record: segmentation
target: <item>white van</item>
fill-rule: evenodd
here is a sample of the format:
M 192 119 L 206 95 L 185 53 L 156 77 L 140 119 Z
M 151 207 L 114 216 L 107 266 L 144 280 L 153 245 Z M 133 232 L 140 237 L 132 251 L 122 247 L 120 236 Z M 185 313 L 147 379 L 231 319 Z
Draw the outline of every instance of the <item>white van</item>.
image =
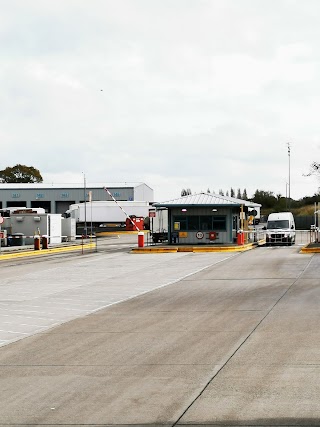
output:
M 284 244 L 291 245 L 295 243 L 295 235 L 296 237 L 295 228 L 295 224 L 293 216 L 291 212 L 281 212 L 277 213 L 273 213 L 268 216 L 267 224 L 266 229 L 266 245 L 275 244 Z

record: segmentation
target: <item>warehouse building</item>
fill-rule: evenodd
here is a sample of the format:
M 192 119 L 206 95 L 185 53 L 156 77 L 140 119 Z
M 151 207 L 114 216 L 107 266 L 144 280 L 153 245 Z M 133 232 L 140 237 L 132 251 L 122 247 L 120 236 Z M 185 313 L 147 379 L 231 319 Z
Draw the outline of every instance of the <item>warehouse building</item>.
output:
M 50 213 L 54 214 L 58 213 L 62 214 L 67 211 L 70 205 L 87 201 L 111 201 L 113 196 L 116 201 L 146 201 L 152 203 L 154 199 L 153 189 L 143 183 L 125 183 L 87 184 L 84 188 L 84 184 L 51 184 L 37 183 L 33 184 L 13 183 L 0 183 L 0 209 L 16 207 L 39 208 L 44 208 L 46 213 Z M 111 192 L 112 197 L 107 193 L 106 188 Z

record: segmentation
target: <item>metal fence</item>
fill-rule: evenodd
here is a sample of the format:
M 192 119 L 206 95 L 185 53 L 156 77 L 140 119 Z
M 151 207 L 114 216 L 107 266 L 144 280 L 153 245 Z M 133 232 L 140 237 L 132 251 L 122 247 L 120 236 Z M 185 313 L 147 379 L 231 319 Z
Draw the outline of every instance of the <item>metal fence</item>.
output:
M 314 230 L 296 230 L 295 243 L 301 245 L 306 245 L 310 243 L 320 241 L 320 231 Z M 249 243 L 262 242 L 265 240 L 266 234 L 266 230 L 257 229 L 255 230 L 244 231 L 245 235 L 245 242 Z

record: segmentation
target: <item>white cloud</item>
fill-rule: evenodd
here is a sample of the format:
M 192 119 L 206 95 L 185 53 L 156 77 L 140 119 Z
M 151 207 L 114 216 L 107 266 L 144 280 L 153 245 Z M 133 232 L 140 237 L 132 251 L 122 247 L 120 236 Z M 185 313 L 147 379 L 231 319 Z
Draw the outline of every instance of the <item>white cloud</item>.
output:
M 90 3 L 80 0 L 46 2 L 35 0 L 23 3 L 12 0 L 3 5 L 0 29 L 0 45 L 2 53 L 0 60 L 0 136 L 6 149 L 2 150 L 2 167 L 22 162 L 38 167 L 47 181 L 80 181 L 84 170 L 91 182 L 110 181 L 144 181 L 154 189 L 158 200 L 176 197 L 185 186 L 195 191 L 235 187 L 246 188 L 251 195 L 257 188 L 284 194 L 288 173 L 286 142 L 292 141 L 292 196 L 298 198 L 318 191 L 317 179 L 302 176 L 312 161 L 319 159 L 319 130 L 318 117 L 320 93 L 319 75 L 320 4 L 314 0 L 306 2 L 281 0 L 265 2 L 253 0 L 181 0 L 156 2 L 152 0 L 94 0 Z

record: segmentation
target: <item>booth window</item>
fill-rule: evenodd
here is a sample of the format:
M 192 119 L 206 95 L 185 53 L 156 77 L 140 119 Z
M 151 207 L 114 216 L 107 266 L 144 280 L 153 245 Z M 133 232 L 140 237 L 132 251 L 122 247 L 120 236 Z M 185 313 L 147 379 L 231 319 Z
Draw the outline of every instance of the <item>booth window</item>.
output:
M 173 221 L 175 222 L 179 222 L 180 224 L 180 230 L 183 231 L 187 231 L 187 217 L 185 216 L 174 216 Z
M 177 216 L 174 216 L 173 219 L 174 222 L 180 222 L 180 231 L 196 231 L 200 230 L 205 231 L 226 231 L 226 216 L 220 215 L 211 216 L 209 215 L 181 215 Z
M 187 219 L 187 223 L 188 231 L 198 231 L 199 229 L 199 223 L 200 217 L 198 216 L 188 216 Z
M 226 231 L 226 216 L 218 215 L 212 217 L 212 230 Z
M 212 216 L 200 216 L 200 227 L 199 229 L 203 231 L 208 231 L 212 230 Z

